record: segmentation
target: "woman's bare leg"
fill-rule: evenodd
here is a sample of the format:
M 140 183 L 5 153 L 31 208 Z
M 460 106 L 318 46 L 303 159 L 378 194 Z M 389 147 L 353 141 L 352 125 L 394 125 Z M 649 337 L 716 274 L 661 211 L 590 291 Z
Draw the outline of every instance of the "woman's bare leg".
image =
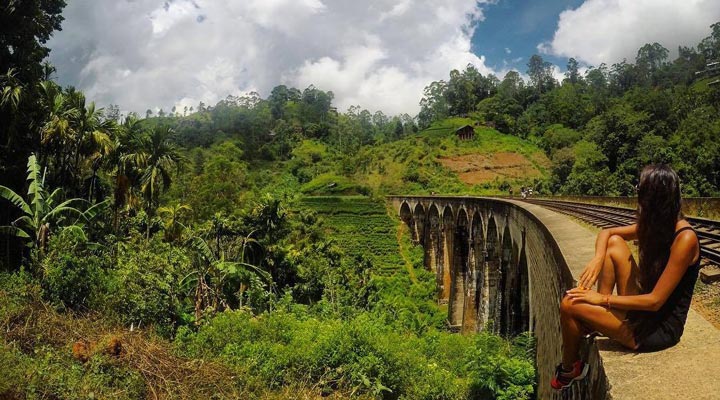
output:
M 633 256 L 625 240 L 621 237 L 617 235 L 613 235 L 608 240 L 608 245 L 604 261 L 603 267 L 598 278 L 598 287 L 597 291 L 602 294 L 612 294 L 614 288 L 617 284 L 617 291 L 618 295 L 630 295 L 639 294 L 640 290 L 637 284 L 637 280 L 638 268 Z
M 569 370 L 579 357 L 578 353 L 581 338 L 586 328 L 596 330 L 632 349 L 637 348 L 631 329 L 625 321 L 625 310 L 609 310 L 604 307 L 592 305 L 585 303 L 573 303 L 566 296 L 562 301 L 560 306 L 563 343 L 563 367 Z M 624 239 L 616 234 L 609 238 L 602 270 L 598 278 L 598 292 L 604 294 L 611 294 L 617 284 L 618 295 L 631 295 L 640 293 L 637 283 L 637 266 L 631 252 Z
M 563 366 L 567 369 L 571 368 L 573 363 L 579 358 L 578 351 L 584 327 L 598 331 L 627 347 L 634 350 L 638 346 L 635 342 L 632 329 L 625 320 L 625 312 L 621 310 L 609 310 L 604 307 L 585 303 L 573 303 L 569 297 L 565 297 L 561 303 L 561 319 L 563 335 Z

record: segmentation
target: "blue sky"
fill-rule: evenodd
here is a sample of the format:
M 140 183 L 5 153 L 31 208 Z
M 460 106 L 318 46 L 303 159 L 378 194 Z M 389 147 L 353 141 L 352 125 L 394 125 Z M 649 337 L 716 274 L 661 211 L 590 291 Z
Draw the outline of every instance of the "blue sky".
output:
M 486 56 L 486 65 L 496 70 L 502 70 L 514 68 L 525 74 L 527 68 L 526 64 L 533 54 L 539 54 L 537 47 L 538 43 L 550 41 L 558 25 L 559 14 L 566 9 L 574 9 L 583 4 L 582 0 L 501 0 L 496 4 L 487 5 L 483 9 L 484 21 L 479 22 L 472 38 L 472 51 L 476 54 Z M 564 71 L 568 58 L 545 54 L 541 54 L 545 60 L 557 65 Z

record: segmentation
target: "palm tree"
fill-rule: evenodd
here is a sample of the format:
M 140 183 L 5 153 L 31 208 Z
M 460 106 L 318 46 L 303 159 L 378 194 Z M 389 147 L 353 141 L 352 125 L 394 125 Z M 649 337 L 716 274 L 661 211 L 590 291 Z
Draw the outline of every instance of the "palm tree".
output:
M 53 153 L 54 169 L 59 175 L 58 180 L 63 187 L 66 182 L 70 173 L 70 166 L 71 152 L 67 151 L 72 145 L 75 134 L 72 122 L 78 115 L 78 110 L 73 108 L 59 86 L 49 81 L 45 81 L 39 84 L 46 119 L 40 128 L 41 144 L 41 150 L 47 149 Z M 47 166 L 50 159 L 47 151 L 40 151 L 41 163 Z
M 45 174 L 41 175 L 40 166 L 34 154 L 29 157 L 27 167 L 29 186 L 27 200 L 10 189 L 0 185 L 0 196 L 14 204 L 23 214 L 9 225 L 0 227 L 0 234 L 6 234 L 25 239 L 29 247 L 37 247 L 43 255 L 52 230 L 55 226 L 59 226 L 65 222 L 64 217 L 69 214 L 74 214 L 80 217 L 84 214 L 72 205 L 83 200 L 75 198 L 60 202 L 61 189 L 56 189 L 50 194 L 45 187 Z
M 90 171 L 90 181 L 88 189 L 88 200 L 90 200 L 95 191 L 97 172 L 106 157 L 112 153 L 115 143 L 111 138 L 116 130 L 115 121 L 111 119 L 105 119 L 103 109 L 97 109 L 92 101 L 89 106 L 85 107 L 85 97 L 81 92 L 71 91 L 69 95 L 73 109 L 78 110 L 76 117 L 73 122 L 75 135 L 73 139 L 74 165 L 78 187 L 82 186 L 82 181 L 84 177 L 84 171 Z
M 15 112 L 18 110 L 24 90 L 22 83 L 16 76 L 16 72 L 14 68 L 10 68 L 5 75 L 0 75 L 0 108 L 9 105 L 12 111 Z
M 286 221 L 286 213 L 281 204 L 281 200 L 275 199 L 269 195 L 265 195 L 262 202 L 256 205 L 251 216 L 258 226 L 261 231 L 264 235 L 270 234 L 282 229 Z
M 130 152 L 121 157 L 126 166 L 136 169 L 140 174 L 140 188 L 149 218 L 153 217 L 157 208 L 160 193 L 168 189 L 172 182 L 172 172 L 179 170 L 184 160 L 177 148 L 171 143 L 170 139 L 173 133 L 171 128 L 165 129 L 153 129 L 149 134 L 137 136 Z M 149 239 L 149 223 L 146 235 Z
M 141 175 L 139 171 L 140 166 L 133 163 L 135 158 L 125 156 L 136 153 L 140 143 L 140 138 L 144 133 L 136 116 L 130 115 L 124 119 L 123 123 L 116 127 L 112 149 L 108 156 L 103 158 L 104 165 L 110 179 L 114 184 L 113 225 L 117 231 L 119 224 L 119 216 L 121 211 L 140 207 L 140 200 L 133 188 L 138 186 Z

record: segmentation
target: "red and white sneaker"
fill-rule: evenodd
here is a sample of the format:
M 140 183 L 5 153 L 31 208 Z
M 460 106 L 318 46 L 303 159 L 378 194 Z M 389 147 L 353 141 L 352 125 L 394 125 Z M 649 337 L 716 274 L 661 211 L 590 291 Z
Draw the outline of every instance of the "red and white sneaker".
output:
M 561 390 L 570 386 L 575 381 L 584 379 L 587 374 L 589 367 L 589 365 L 578 359 L 573 365 L 572 371 L 568 372 L 564 372 L 562 368 L 562 364 L 559 364 L 551 381 L 552 389 Z

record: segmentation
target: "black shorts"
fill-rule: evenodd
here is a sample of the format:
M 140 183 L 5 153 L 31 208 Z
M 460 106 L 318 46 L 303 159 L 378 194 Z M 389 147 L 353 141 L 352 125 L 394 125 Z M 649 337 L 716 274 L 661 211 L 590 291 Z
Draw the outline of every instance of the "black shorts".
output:
M 663 350 L 673 346 L 679 342 L 680 336 L 668 329 L 662 325 L 653 325 L 639 326 L 635 329 L 635 340 L 638 345 L 638 351 L 643 352 L 653 352 Z

